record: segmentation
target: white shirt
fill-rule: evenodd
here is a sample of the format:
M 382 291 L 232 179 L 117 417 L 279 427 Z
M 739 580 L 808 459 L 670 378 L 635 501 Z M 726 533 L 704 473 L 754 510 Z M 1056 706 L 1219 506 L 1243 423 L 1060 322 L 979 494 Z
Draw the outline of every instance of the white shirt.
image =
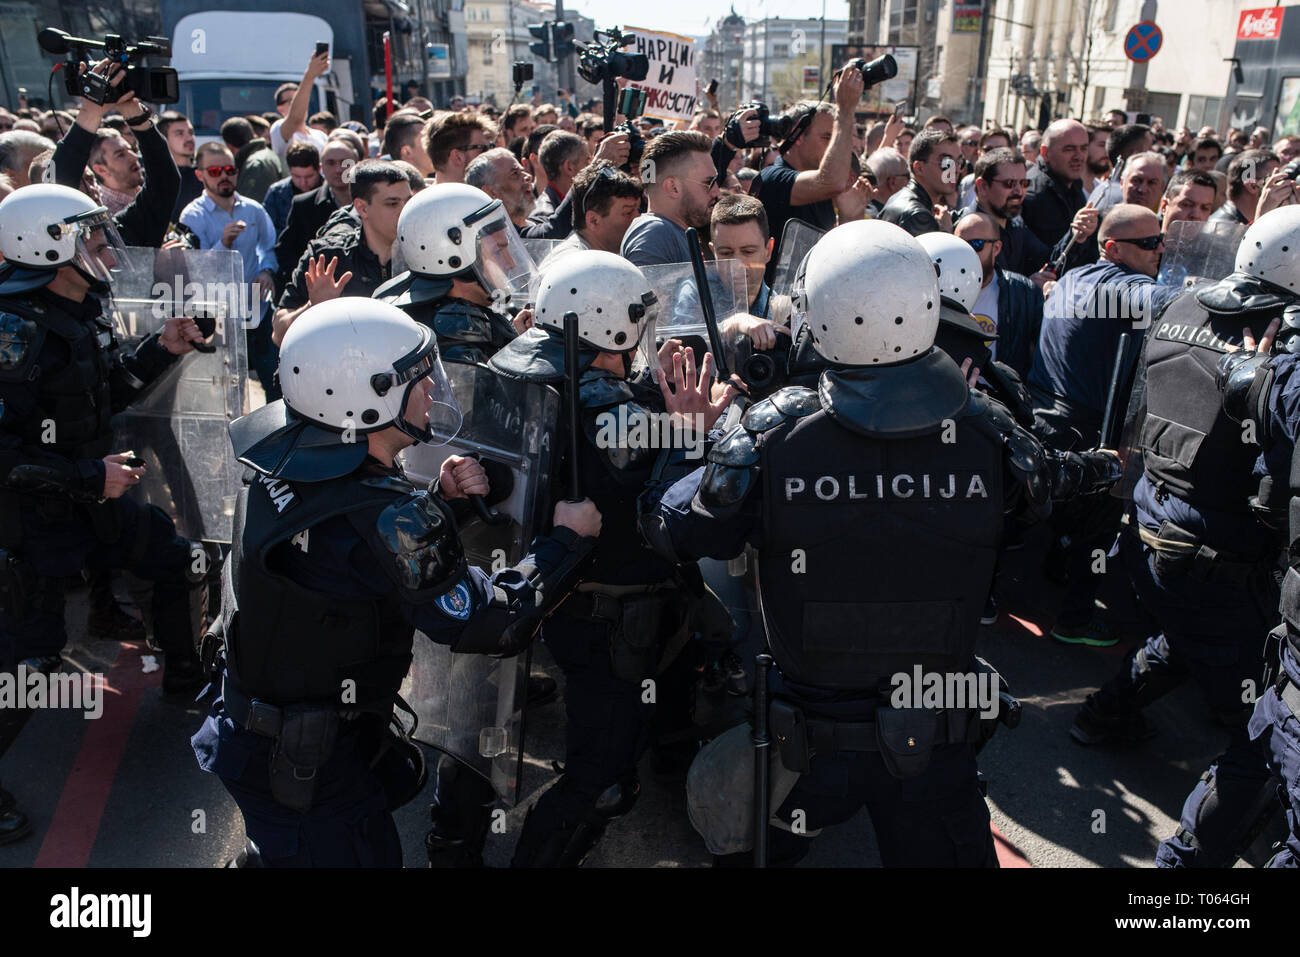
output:
M 281 159 L 285 159 L 287 149 L 290 144 L 283 139 L 282 130 L 283 119 L 275 122 L 271 127 L 268 139 L 271 147 Z M 293 142 L 308 142 L 315 146 L 318 151 L 323 151 L 328 141 L 326 134 L 308 126 L 306 135 L 300 132 L 293 135 Z
M 999 282 L 996 272 L 987 286 L 983 287 L 972 309 L 972 316 L 982 329 L 991 335 L 995 335 L 997 331 L 998 317 L 998 294 Z M 997 342 L 994 340 L 988 343 L 991 352 L 995 358 Z

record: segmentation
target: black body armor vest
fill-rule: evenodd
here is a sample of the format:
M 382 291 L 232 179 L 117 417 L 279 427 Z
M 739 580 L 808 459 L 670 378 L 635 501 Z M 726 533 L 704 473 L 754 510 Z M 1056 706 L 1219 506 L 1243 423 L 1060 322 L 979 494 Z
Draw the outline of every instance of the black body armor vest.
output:
M 272 549 L 326 519 L 345 514 L 361 538 L 376 527 L 378 517 L 388 506 L 416 491 L 410 483 L 391 475 L 362 478 L 354 473 L 324 482 L 291 484 L 259 473 L 241 490 L 235 517 L 232 552 L 224 571 L 222 612 L 225 626 L 227 673 L 244 695 L 280 706 L 306 702 L 384 709 L 393 699 L 411 663 L 414 626 L 403 617 L 397 590 L 382 599 L 355 599 L 302 587 L 267 564 Z
M 980 614 L 989 590 L 1004 519 L 1004 431 L 990 418 L 990 402 L 964 398 L 965 384 L 956 368 L 927 370 L 920 362 L 905 374 L 912 384 L 957 393 L 956 409 L 936 411 L 929 422 L 875 429 L 858 416 L 836 409 L 835 395 L 855 386 L 869 390 L 876 373 L 866 370 L 837 374 L 838 381 L 823 377 L 819 397 L 807 390 L 787 389 L 770 399 L 784 416 L 746 415 L 745 428 L 762 432 L 758 442 L 764 491 L 759 574 L 760 600 L 770 644 L 784 675 L 795 682 L 835 689 L 887 689 L 893 674 L 919 666 L 928 671 L 967 671 L 972 664 Z
M 1230 314 L 1213 314 L 1197 301 L 1195 290 L 1189 290 L 1170 303 L 1151 330 L 1146 349 L 1147 373 L 1147 412 L 1140 438 L 1147 477 L 1158 490 L 1166 490 L 1191 505 L 1228 512 L 1250 514 L 1249 501 L 1259 482 L 1251 473 L 1259 448 L 1242 440 L 1242 426 L 1223 413 L 1222 396 L 1215 382 L 1217 363 L 1232 345 L 1241 346 L 1243 328 L 1248 326 L 1258 340 L 1275 311 L 1271 310 Z
M 406 312 L 418 321 L 433 329 L 437 338 L 439 353 L 443 360 L 473 363 L 485 363 L 503 346 L 516 337 L 513 328 L 505 318 L 489 310 L 464 300 L 445 298 L 431 302 L 422 302 L 402 307 Z

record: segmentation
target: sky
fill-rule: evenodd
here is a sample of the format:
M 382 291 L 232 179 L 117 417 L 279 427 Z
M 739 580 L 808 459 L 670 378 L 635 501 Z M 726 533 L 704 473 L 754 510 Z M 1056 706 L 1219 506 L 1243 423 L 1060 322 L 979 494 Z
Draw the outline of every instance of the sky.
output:
M 714 22 L 728 15 L 733 4 L 728 0 L 654 0 L 652 4 L 630 6 L 625 0 L 564 0 L 566 10 L 574 9 L 595 20 L 597 29 L 615 25 L 625 25 L 664 30 L 692 36 L 704 36 L 711 32 Z M 820 4 L 806 0 L 734 0 L 735 11 L 747 20 L 756 20 L 771 17 L 797 18 L 820 15 Z M 848 0 L 826 0 L 826 18 L 848 20 Z

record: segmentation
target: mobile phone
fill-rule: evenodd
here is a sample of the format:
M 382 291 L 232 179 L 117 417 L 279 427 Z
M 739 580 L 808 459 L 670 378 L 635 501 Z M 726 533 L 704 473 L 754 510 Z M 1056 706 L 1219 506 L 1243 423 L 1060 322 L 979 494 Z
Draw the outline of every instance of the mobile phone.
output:
M 328 42 L 317 42 L 315 46 L 316 55 L 328 54 L 330 45 Z
M 901 119 L 907 113 L 907 101 L 900 101 L 895 104 L 894 113 L 895 116 Z
M 714 78 L 710 80 L 705 92 L 709 95 L 716 95 L 719 85 L 718 79 Z

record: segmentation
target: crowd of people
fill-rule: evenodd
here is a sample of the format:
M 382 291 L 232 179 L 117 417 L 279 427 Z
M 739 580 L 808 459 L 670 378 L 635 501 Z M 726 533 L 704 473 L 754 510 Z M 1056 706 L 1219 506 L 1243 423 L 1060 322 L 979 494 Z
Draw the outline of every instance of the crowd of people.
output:
M 0 114 L 0 297 L 18 302 L 0 329 L 0 464 L 54 469 L 39 490 L 9 482 L 4 546 L 35 565 L 36 597 L 5 611 L 1 666 L 55 672 L 65 640 L 61 578 L 89 570 L 92 636 L 141 641 L 146 626 L 115 599 L 111 567 L 154 581 L 151 631 L 165 654 L 164 691 L 190 694 L 218 676 L 222 695 L 193 741 L 202 768 L 220 776 L 245 815 L 249 860 L 269 864 L 400 864 L 391 815 L 397 778 L 416 774 L 419 754 L 381 745 L 415 627 L 460 654 L 513 654 L 540 630 L 565 679 L 565 772 L 529 812 L 514 855 L 518 866 L 575 866 L 636 800 L 641 754 L 684 774 L 702 745 L 691 732 L 695 690 L 749 695 L 755 674 L 738 653 L 751 601 L 726 564 L 756 541 L 767 640 L 777 660 L 772 684 L 805 748 L 781 747 L 783 767 L 801 776 L 773 804 L 772 861 L 796 863 L 810 841 L 788 821 L 797 809 L 813 833 L 869 805 L 885 864 L 995 865 L 973 761 L 988 732 L 978 721 L 925 722 L 881 706 L 877 681 L 912 661 L 956 671 L 972 663 L 978 627 L 998 621 L 997 556 L 1038 519 L 1052 523 L 1043 574 L 1066 587 L 1049 635 L 1063 644 L 1108 647 L 1121 639 L 1096 597 L 1110 567 L 1151 616 L 1153 634 L 1083 706 L 1070 733 L 1083 746 L 1146 738 L 1142 707 L 1188 678 L 1200 684 L 1230 738 L 1225 755 L 1197 785 L 1160 863 L 1230 865 L 1256 835 L 1260 791 L 1278 769 L 1259 744 L 1267 722 L 1243 696 L 1274 624 L 1287 536 L 1251 514 L 1252 468 L 1212 382 L 1218 354 L 1268 355 L 1285 309 L 1297 309 L 1300 135 L 1135 123 L 1124 112 L 1021 129 L 859 116 L 863 70 L 841 69 L 823 99 L 786 106 L 787 136 L 763 136 L 758 107 L 705 101 L 688 123 L 625 117 L 613 130 L 562 90 L 557 103 L 437 107 L 424 97 L 375 102 L 369 125 L 309 111 L 313 84 L 330 66 L 325 52 L 275 92 L 275 112 L 225 118 L 218 138 L 197 146 L 192 118 L 123 96 L 106 105 Z M 174 319 L 102 373 L 94 346 L 55 325 L 94 321 L 89 303 L 111 279 L 111 252 L 52 247 L 45 263 L 20 256 L 23 200 L 61 210 L 52 237 L 119 235 L 127 247 L 235 250 L 263 321 L 248 331 L 248 366 L 267 404 L 231 428 L 235 455 L 259 475 L 243 492 L 218 632 L 226 647 L 201 662 L 191 623 L 187 544 L 159 510 L 125 503 L 142 466 L 111 446 L 108 419 L 204 337 L 193 319 Z M 579 315 L 585 416 L 624 406 L 695 420 L 712 445 L 702 472 L 582 446 L 582 496 L 555 495 L 553 522 L 507 570 L 466 569 L 455 534 L 460 500 L 489 492 L 489 470 L 452 455 L 417 505 L 395 456 L 432 438 L 437 359 L 486 367 L 509 381 L 565 387 L 563 313 Z M 720 331 L 750 352 L 780 355 L 774 382 L 710 382 L 717 358 L 676 338 L 650 344 L 658 376 L 632 368 L 655 299 L 642 270 L 693 261 L 737 261 L 745 286 Z M 428 857 L 435 866 L 480 864 L 495 792 L 451 755 L 437 760 Z M 1145 474 L 1126 500 L 1107 494 L 1123 472 L 1113 446 L 1116 369 L 1146 369 Z M 1201 299 L 1160 275 L 1168 243 L 1213 235 L 1259 245 Z M 868 588 L 833 566 L 856 494 L 839 454 L 887 514 L 857 541 L 865 554 L 897 556 Z M 362 679 L 376 705 L 319 730 L 293 708 L 328 696 L 353 654 L 391 663 Z M 788 289 L 776 275 L 792 222 L 816 239 Z M 80 437 L 38 447 L 41 414 L 82 423 Z M 0 802 L 0 842 L 23 838 L 32 825 L 11 799 Z M 86 383 L 34 385 L 57 343 L 55 366 L 85 367 Z M 368 441 L 335 443 L 331 429 L 357 409 Z M 330 591 L 323 651 L 292 617 L 316 619 Z M 538 239 L 554 243 L 522 284 L 512 274 Z M 1274 446 L 1289 449 L 1290 406 L 1274 405 Z M 107 530 L 78 517 L 108 501 L 120 509 Z M 533 706 L 555 696 L 555 682 L 534 675 L 526 691 Z M 909 573 L 956 583 L 909 597 Z M 704 837 L 721 864 L 741 857 L 716 831 Z M 950 453 L 937 437 L 954 419 L 969 440 Z M 806 550 L 813 575 L 791 574 L 791 548 Z M 904 512 L 923 475 L 928 512 Z M 1274 453 L 1277 489 L 1287 489 L 1289 454 Z M 286 513 L 278 483 L 292 486 L 304 504 Z M 855 774 L 851 796 L 832 794 L 841 773 Z M 1289 365 L 1255 389 L 1285 389 Z M 51 395 L 93 393 L 89 409 Z M 1292 791 L 1290 855 L 1300 850 Z M 645 678 L 658 681 L 657 703 L 641 697 Z M 294 655 L 324 659 L 299 675 Z M 1269 706 L 1289 705 L 1281 678 Z

